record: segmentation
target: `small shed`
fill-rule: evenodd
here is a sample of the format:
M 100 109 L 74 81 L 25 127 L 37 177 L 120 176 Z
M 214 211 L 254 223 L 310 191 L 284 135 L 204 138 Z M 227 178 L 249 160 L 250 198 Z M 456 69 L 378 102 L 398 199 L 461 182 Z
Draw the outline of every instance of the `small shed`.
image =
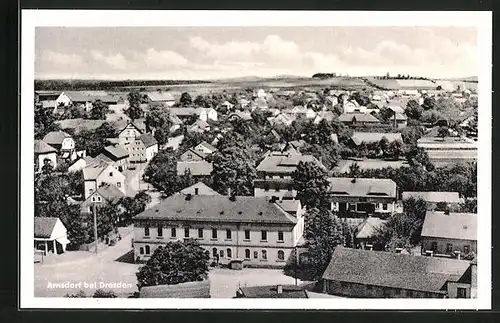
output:
M 67 239 L 67 230 L 61 220 L 56 217 L 35 217 L 34 222 L 34 239 L 35 249 L 42 252 L 46 256 L 50 252 L 54 254 L 60 254 L 65 252 L 67 244 L 71 242 Z

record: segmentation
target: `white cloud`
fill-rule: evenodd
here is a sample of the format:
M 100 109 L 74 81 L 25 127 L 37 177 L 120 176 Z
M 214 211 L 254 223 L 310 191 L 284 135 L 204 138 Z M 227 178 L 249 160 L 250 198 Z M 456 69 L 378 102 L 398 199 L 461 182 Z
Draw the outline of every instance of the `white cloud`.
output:
M 250 42 L 246 42 L 232 41 L 221 44 L 211 43 L 200 37 L 190 37 L 189 42 L 190 46 L 204 53 L 209 57 L 219 60 L 230 59 L 239 59 L 247 57 L 260 50 L 260 45 L 256 43 Z
M 99 51 L 93 50 L 91 50 L 91 56 L 94 60 L 98 61 L 103 62 L 111 67 L 115 69 L 121 70 L 125 70 L 129 67 L 129 63 L 125 57 L 120 53 L 119 53 L 112 55 L 106 55 Z
M 188 60 L 183 56 L 173 51 L 167 50 L 163 50 L 159 51 L 153 48 L 149 48 L 145 53 L 139 53 L 135 55 L 138 63 L 142 63 L 151 68 L 165 68 L 186 66 L 188 64 Z
M 83 65 L 84 61 L 82 56 L 75 54 L 68 54 L 56 52 L 49 50 L 45 50 L 42 55 L 42 60 L 48 63 L 52 66 L 69 67 L 75 67 L 79 65 Z
M 302 54 L 300 49 L 298 45 L 294 42 L 281 39 L 278 35 L 270 35 L 265 38 L 264 42 L 261 47 L 263 52 L 275 59 L 286 60 L 302 60 Z

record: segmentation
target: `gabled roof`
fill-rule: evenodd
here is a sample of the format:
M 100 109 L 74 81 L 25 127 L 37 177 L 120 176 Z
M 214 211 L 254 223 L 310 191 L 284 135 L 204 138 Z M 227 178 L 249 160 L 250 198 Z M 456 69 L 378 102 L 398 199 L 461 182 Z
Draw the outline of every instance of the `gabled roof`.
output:
M 195 147 L 195 148 L 199 146 L 201 146 L 211 151 L 212 152 L 218 151 L 217 150 L 217 148 L 205 141 L 202 141 L 200 144 Z
M 387 108 L 389 109 L 396 113 L 404 114 L 405 112 L 405 111 L 401 106 L 397 106 L 394 105 L 390 106 Z
M 169 101 L 174 101 L 174 99 L 171 93 L 169 92 L 161 92 L 158 91 L 154 92 L 147 92 L 146 94 L 150 99 L 150 100 L 154 102 Z
M 322 165 L 313 155 L 303 155 L 299 153 L 295 152 L 273 152 L 267 156 L 261 161 L 257 167 L 257 171 L 266 172 L 291 173 L 295 170 L 300 162 L 313 162 Z
M 402 143 L 402 138 L 401 133 L 388 133 L 368 132 L 354 132 L 352 136 L 351 137 L 352 141 L 357 145 L 361 144 L 361 142 L 369 143 L 378 142 L 383 138 L 385 137 L 389 142 L 397 141 L 401 141 Z
M 298 213 L 297 212 L 301 206 L 300 200 L 280 200 L 275 203 L 285 211 L 292 214 Z
M 144 133 L 140 135 L 139 138 L 144 144 L 146 148 L 150 147 L 157 144 L 157 143 L 156 139 L 151 135 L 153 134 L 148 133 Z
M 187 107 L 183 107 L 181 108 L 171 108 L 169 109 L 170 113 L 175 115 L 179 117 L 185 117 L 199 115 L 201 114 L 202 108 Z
M 271 203 L 268 197 L 238 196 L 232 201 L 228 196 L 222 195 L 191 195 L 191 199 L 181 194 L 174 194 L 158 204 L 146 210 L 135 217 L 136 220 L 157 219 L 189 221 L 202 221 L 222 223 L 232 223 L 237 222 L 266 224 L 264 223 L 287 224 L 292 225 L 296 223 L 296 219 L 284 211 L 274 203 Z
M 203 160 L 201 161 L 178 161 L 177 164 L 177 174 L 179 175 L 183 175 L 187 169 L 189 169 L 191 173 L 191 175 L 196 176 L 209 176 L 211 173 L 213 169 L 212 163 Z
M 173 285 L 166 285 L 146 286 L 141 288 L 139 298 L 210 298 L 210 280 L 205 280 L 203 281 L 199 281 L 182 283 Z
M 370 122 L 375 123 L 380 121 L 372 115 L 371 114 L 357 113 L 345 113 L 341 115 L 340 115 L 338 119 L 339 121 L 344 122 L 353 122 L 353 118 L 354 119 L 358 122 Z
M 129 155 L 128 151 L 126 150 L 122 147 L 118 145 L 109 145 L 104 148 L 105 154 L 109 155 L 108 156 L 117 160 L 128 157 Z
M 69 134 L 63 131 L 53 131 L 46 134 L 43 139 L 44 142 L 50 145 L 61 145 L 65 138 L 72 138 Z
M 396 197 L 396 183 L 390 179 L 368 178 L 355 178 L 333 177 L 328 179 L 330 186 L 328 191 L 330 195 L 345 196 L 368 197 L 375 197 L 379 196 L 384 197 Z
M 115 185 L 104 185 L 100 187 L 91 195 L 89 197 L 97 193 L 110 203 L 114 203 L 118 202 L 121 198 L 125 196 Z
M 351 283 L 419 291 L 439 293 L 447 281 L 457 281 L 471 265 L 469 261 L 435 257 L 416 256 L 387 252 L 337 247 L 333 254 L 332 259 L 323 275 L 323 279 Z
M 357 226 L 357 230 L 358 232 L 356 236 L 357 239 L 367 239 L 371 238 L 375 235 L 376 231 L 376 229 L 381 228 L 386 222 L 387 221 L 376 217 L 367 217 L 361 224 Z
M 282 293 L 278 293 L 278 285 L 270 285 L 268 286 L 258 286 L 244 287 L 240 287 L 238 293 L 244 298 L 282 298 L 307 298 L 306 290 L 302 287 L 293 285 L 281 285 Z
M 34 220 L 34 237 L 39 238 L 50 238 L 58 219 L 57 217 L 35 217 Z
M 89 165 L 83 169 L 83 172 L 84 180 L 96 180 L 99 176 L 99 175 L 110 165 L 103 162 L 97 162 L 99 163 Z
M 220 195 L 219 193 L 212 189 L 212 188 L 201 182 L 192 185 L 180 191 L 180 193 L 185 194 L 194 194 L 195 189 L 198 189 L 198 195 Z
M 402 193 L 402 199 L 404 200 L 412 197 L 416 199 L 420 198 L 427 202 L 434 203 L 442 202 L 451 203 L 460 203 L 461 201 L 460 197 L 458 192 L 439 192 L 427 191 L 423 192 L 417 191 L 407 191 Z
M 477 214 L 463 214 L 451 213 L 447 215 L 437 212 L 427 212 L 422 229 L 421 236 L 424 237 L 434 237 L 452 239 L 456 239 L 477 241 Z
M 196 128 L 204 129 L 210 127 L 210 126 L 206 121 L 199 119 L 196 122 L 191 125 L 190 129 L 194 128 L 198 127 Z
M 42 140 L 35 140 L 34 143 L 34 152 L 37 154 L 41 154 L 54 153 L 58 151 L 53 147 L 48 144 Z

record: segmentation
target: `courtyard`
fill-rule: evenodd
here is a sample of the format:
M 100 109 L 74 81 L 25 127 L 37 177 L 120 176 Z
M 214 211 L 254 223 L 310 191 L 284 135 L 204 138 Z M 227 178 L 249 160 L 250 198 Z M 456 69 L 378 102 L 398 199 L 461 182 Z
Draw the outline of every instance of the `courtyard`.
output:
M 132 234 L 129 229 L 127 234 L 122 236 L 122 239 L 116 245 L 100 251 L 96 254 L 84 251 L 68 252 L 64 255 L 51 257 L 62 257 L 34 264 L 34 297 L 63 297 L 68 294 L 76 294 L 81 290 L 90 297 L 96 289 L 113 290 L 118 297 L 129 297 L 138 291 L 136 284 L 136 273 L 141 265 L 132 263 Z M 275 285 L 280 284 L 295 284 L 295 279 L 284 275 L 281 269 L 267 269 L 245 268 L 241 270 L 235 270 L 218 268 L 214 269 L 211 268 L 209 274 L 212 298 L 233 298 L 239 286 Z M 296 283 L 301 284 L 300 279 Z

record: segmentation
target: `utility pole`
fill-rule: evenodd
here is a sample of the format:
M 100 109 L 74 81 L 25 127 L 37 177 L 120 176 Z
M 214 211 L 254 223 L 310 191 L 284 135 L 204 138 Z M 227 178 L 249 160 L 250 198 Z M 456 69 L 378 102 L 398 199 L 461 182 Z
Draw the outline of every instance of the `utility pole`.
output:
M 98 238 L 97 223 L 96 206 L 94 202 L 93 207 L 93 215 L 94 229 L 95 247 L 95 254 L 99 253 L 98 252 Z

